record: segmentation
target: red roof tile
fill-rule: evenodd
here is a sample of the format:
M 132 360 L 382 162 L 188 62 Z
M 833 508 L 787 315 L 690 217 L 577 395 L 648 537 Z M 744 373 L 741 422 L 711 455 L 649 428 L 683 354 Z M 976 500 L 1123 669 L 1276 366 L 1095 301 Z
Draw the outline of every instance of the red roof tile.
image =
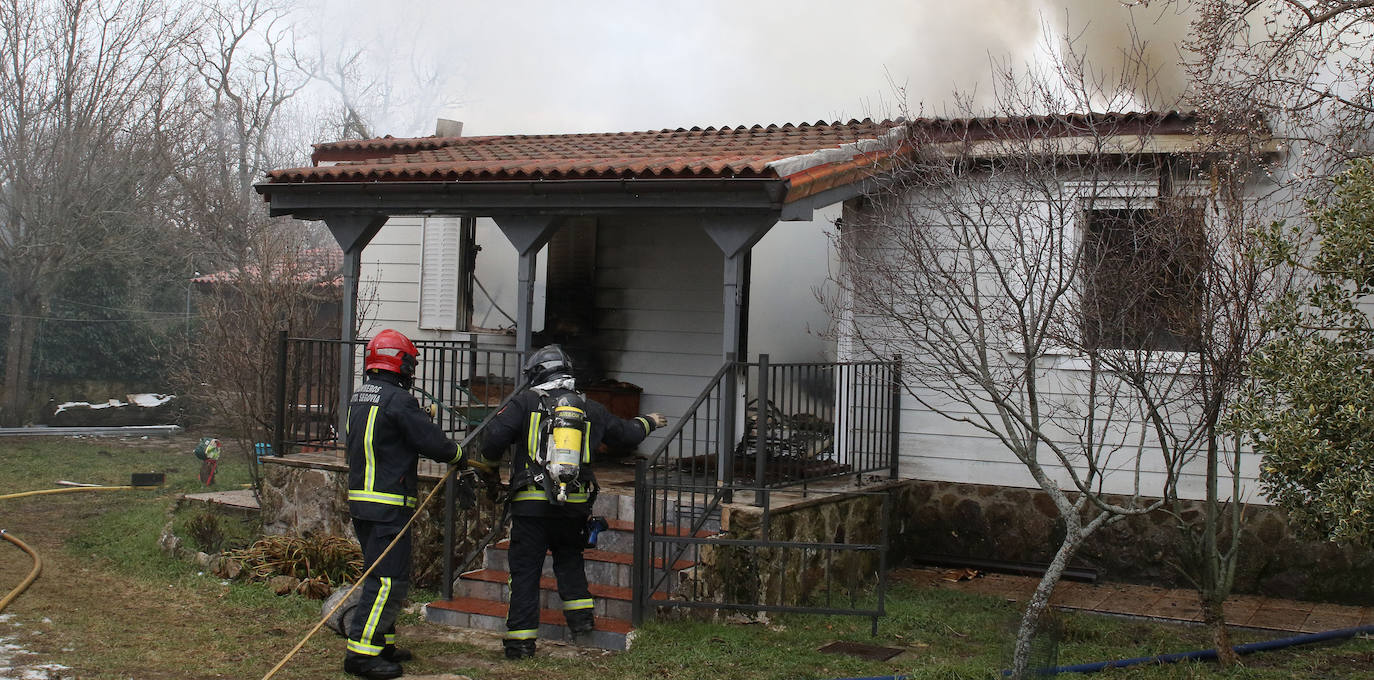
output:
M 600 134 L 535 135 L 401 139 L 389 138 L 337 142 L 315 145 L 315 167 L 276 170 L 268 174 L 269 182 L 456 181 L 519 179 L 711 178 L 732 177 L 778 177 L 768 164 L 784 159 L 880 136 L 900 123 L 889 121 L 864 121 L 776 126 L 703 128 Z
M 284 276 L 289 270 L 292 280 L 299 283 L 313 283 L 319 287 L 342 287 L 342 277 L 339 273 L 343 264 L 343 253 L 337 248 L 304 249 L 298 262 L 277 262 L 274 267 L 277 276 Z M 196 277 L 190 280 L 198 284 L 227 284 L 239 282 L 241 275 L 238 267 Z M 260 268 L 255 265 L 250 265 L 244 269 L 250 278 L 259 276 Z
M 789 180 L 788 203 L 890 168 L 912 143 L 951 140 L 977 141 L 1005 135 L 1070 136 L 1088 134 L 1185 134 L 1193 122 L 1191 114 L 1173 112 L 1111 113 L 1018 118 L 920 119 L 913 121 L 857 121 L 776 126 L 715 127 L 621 133 L 463 137 L 383 138 L 317 144 L 312 158 L 316 166 L 275 170 L 267 174 L 270 184 L 356 182 L 392 182 L 590 179 L 772 178 Z

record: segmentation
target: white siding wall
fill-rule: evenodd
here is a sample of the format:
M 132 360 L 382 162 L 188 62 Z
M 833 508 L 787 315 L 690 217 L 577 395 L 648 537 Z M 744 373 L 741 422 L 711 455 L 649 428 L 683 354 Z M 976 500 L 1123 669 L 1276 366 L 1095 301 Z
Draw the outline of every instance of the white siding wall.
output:
M 640 410 L 661 412 L 674 418 L 681 415 L 721 365 L 723 316 L 722 294 L 723 258 L 721 251 L 701 229 L 690 222 L 658 218 L 648 222 L 629 218 L 600 218 L 597 240 L 596 307 L 599 347 L 607 376 L 644 387 Z
M 395 329 L 414 339 L 464 339 L 470 334 L 460 331 L 423 330 L 419 328 L 422 248 L 424 218 L 416 216 L 392 217 L 363 251 L 359 298 L 360 315 L 364 318 L 360 334 L 367 336 L 386 328 Z M 478 219 L 475 240 L 481 249 L 478 255 L 476 277 L 488 293 L 474 291 L 474 326 L 486 328 L 508 328 L 514 325 L 501 312 L 516 317 L 516 304 L 518 253 L 490 219 Z M 541 252 L 534 310 L 535 331 L 543 327 L 543 284 L 545 260 Z
M 903 392 L 898 472 L 904 477 L 941 481 L 1028 487 L 1037 486 L 1024 466 L 993 434 L 942 415 L 907 392 Z M 1128 447 L 1110 458 L 1104 488 L 1109 492 L 1130 494 L 1140 478 L 1140 493 L 1149 496 L 1161 496 L 1165 465 L 1156 440 L 1147 432 L 1143 442 L 1144 452 L 1137 467 L 1133 447 L 1141 445 L 1140 431 L 1137 425 L 1123 426 L 1119 441 Z M 1076 358 L 1065 356 L 1056 358 L 1039 382 L 1043 398 L 1074 408 L 1081 403 L 1086 376 Z M 1178 493 L 1187 498 L 1201 499 L 1205 493 L 1203 461 L 1198 460 L 1185 467 Z M 1257 492 L 1258 457 L 1246 452 L 1241 463 L 1242 495 L 1247 502 L 1265 502 Z M 841 320 L 840 357 L 863 358 L 852 338 L 853 325 L 872 322 L 859 317 Z M 1042 454 L 1046 467 L 1064 489 L 1073 488 L 1069 474 L 1051 460 L 1048 450 Z M 974 416 L 973 410 L 966 405 L 941 406 L 956 418 Z M 878 252 L 885 244 L 870 242 L 854 244 L 869 252 Z M 928 403 L 943 403 L 932 393 L 923 393 Z M 1066 444 L 1076 445 L 1068 431 L 1060 433 Z M 1221 491 L 1223 498 L 1229 497 L 1229 483 L 1223 481 Z M 912 356 L 896 346 L 890 352 Z M 855 222 L 856 215 L 846 214 L 846 222 Z M 1072 419 L 1065 419 L 1067 427 L 1077 423 Z
M 426 337 L 418 332 L 418 298 L 423 217 L 392 217 L 381 229 L 368 246 L 363 249 L 361 278 L 359 288 L 359 313 L 363 320 L 359 335 L 370 336 L 385 328 L 392 328 L 414 338 Z

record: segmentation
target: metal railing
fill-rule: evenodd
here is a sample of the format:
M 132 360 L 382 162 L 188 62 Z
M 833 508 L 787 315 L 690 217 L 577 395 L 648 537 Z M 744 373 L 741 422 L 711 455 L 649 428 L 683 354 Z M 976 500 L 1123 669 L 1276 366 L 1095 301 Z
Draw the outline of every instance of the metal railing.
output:
M 636 476 L 633 605 L 636 624 L 657 607 L 672 607 L 851 614 L 874 617 L 882 615 L 890 503 L 885 493 L 814 491 L 816 481 L 852 475 L 861 486 L 867 473 L 896 478 L 901 361 L 771 364 L 764 355 L 758 363 L 726 362 L 651 454 L 637 463 Z M 868 502 L 864 527 L 827 527 L 825 539 L 801 540 L 802 527 L 778 529 L 776 518 L 793 515 L 790 510 L 770 507 L 773 492 L 800 486 L 803 493 L 834 495 L 833 502 Z M 737 494 L 751 494 L 759 509 L 756 525 L 746 530 L 732 524 L 733 535 L 720 535 L 720 504 L 732 502 Z M 803 573 L 820 576 L 800 578 L 789 593 L 789 578 Z M 734 410 L 742 395 L 746 408 L 742 415 Z M 862 588 L 877 584 L 872 594 L 860 595 Z
M 343 448 L 342 435 L 338 432 L 341 352 L 346 350 L 353 353 L 355 372 L 353 383 L 360 382 L 363 369 L 362 355 L 368 339 L 348 341 L 326 339 L 292 338 L 283 333 L 278 338 L 278 395 L 273 454 L 282 455 L 293 451 L 334 450 Z M 436 420 L 449 436 L 456 438 L 475 427 L 516 385 L 520 374 L 521 356 L 516 350 L 475 347 L 470 341 L 444 341 L 422 340 L 414 342 L 421 356 L 414 385 L 435 397 L 451 408 L 438 410 Z

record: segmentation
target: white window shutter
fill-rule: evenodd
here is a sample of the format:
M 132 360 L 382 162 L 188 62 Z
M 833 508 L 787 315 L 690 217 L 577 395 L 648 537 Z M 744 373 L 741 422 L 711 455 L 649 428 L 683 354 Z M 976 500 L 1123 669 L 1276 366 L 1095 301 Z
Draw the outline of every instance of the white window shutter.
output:
M 460 282 L 461 240 L 460 217 L 426 217 L 424 221 L 423 231 L 419 301 L 419 327 L 428 330 L 458 330 L 458 317 Z

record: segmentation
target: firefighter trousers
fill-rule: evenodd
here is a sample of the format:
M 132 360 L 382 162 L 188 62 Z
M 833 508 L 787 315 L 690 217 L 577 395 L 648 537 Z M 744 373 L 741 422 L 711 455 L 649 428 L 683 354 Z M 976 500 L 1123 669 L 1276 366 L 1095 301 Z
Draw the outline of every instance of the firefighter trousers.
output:
M 412 546 L 410 534 L 406 533 L 382 559 L 363 583 L 359 602 L 348 625 L 348 653 L 375 657 L 382 653 L 385 646 L 395 644 L 395 622 L 407 594 L 409 583 L 408 577 Z M 353 518 L 353 525 L 363 553 L 364 569 L 373 564 L 401 530 L 409 518 L 409 513 L 398 513 L 399 518 L 380 522 Z
M 552 553 L 554 571 L 565 620 L 570 630 L 575 633 L 591 632 L 594 624 L 593 603 L 584 569 L 583 553 L 587 519 L 575 517 L 543 517 L 513 516 L 509 554 L 510 592 L 505 646 L 531 650 L 538 635 L 540 605 L 540 583 L 546 551 Z

